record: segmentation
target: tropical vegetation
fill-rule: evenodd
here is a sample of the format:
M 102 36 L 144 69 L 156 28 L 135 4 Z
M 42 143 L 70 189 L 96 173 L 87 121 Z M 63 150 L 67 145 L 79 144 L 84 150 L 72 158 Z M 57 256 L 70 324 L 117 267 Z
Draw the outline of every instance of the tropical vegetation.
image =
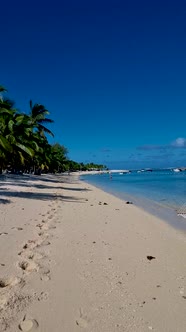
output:
M 86 164 L 82 163 L 78 163 L 68 158 L 68 151 L 66 147 L 58 143 L 50 144 L 48 140 L 48 136 L 54 137 L 53 132 L 48 128 L 48 124 L 52 124 L 53 120 L 48 117 L 50 114 L 44 105 L 30 102 L 30 110 L 29 114 L 21 112 L 16 109 L 13 101 L 6 97 L 7 90 L 2 86 L 0 86 L 0 173 L 5 170 L 15 173 L 28 173 L 41 174 L 41 172 L 49 172 L 53 173 L 58 172 L 98 169 L 104 169 L 105 165 L 99 165 L 92 163 Z

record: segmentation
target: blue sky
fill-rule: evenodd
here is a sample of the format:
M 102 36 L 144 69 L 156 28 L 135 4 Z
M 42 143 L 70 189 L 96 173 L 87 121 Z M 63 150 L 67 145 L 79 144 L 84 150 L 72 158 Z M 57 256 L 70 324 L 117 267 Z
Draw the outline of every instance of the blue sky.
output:
M 59 142 L 69 148 L 69 157 L 77 161 L 106 163 L 109 167 L 120 168 L 186 166 L 186 19 L 186 4 L 184 0 L 128 1 L 120 0 L 79 1 L 7 0 L 1 4 L 1 84 L 7 88 L 11 97 L 16 100 L 16 106 L 23 111 L 28 112 L 28 103 L 30 99 L 46 106 L 55 122 L 52 127 L 55 137 L 51 142 Z

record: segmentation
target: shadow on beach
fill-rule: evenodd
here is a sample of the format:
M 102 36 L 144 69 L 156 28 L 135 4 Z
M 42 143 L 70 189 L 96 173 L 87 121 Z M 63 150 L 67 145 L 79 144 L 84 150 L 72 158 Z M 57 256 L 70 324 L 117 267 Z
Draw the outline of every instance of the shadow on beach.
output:
M 0 199 L 0 204 L 7 204 L 12 202 L 9 198 L 14 197 L 29 199 L 44 200 L 44 201 L 48 200 L 48 201 L 56 199 L 56 193 L 51 193 L 35 192 L 15 191 L 11 189 L 4 188 L 4 186 L 11 186 L 41 189 L 54 189 L 59 190 L 57 189 L 72 191 L 89 191 L 89 189 L 72 187 L 73 188 L 66 188 L 62 186 L 57 186 L 51 185 L 54 183 L 59 183 L 57 184 L 63 183 L 76 184 L 72 181 L 66 176 L 56 176 L 56 179 L 54 179 L 54 175 L 41 176 L 25 175 L 2 175 L 0 178 L 0 195 L 4 197 Z M 77 202 L 82 203 L 86 201 L 82 198 L 78 198 L 74 196 L 69 196 L 60 194 L 62 195 L 57 195 L 58 199 L 65 202 Z M 42 184 L 36 183 L 39 181 L 45 182 Z
M 8 204 L 12 202 L 8 199 L 6 199 L 0 198 L 0 204 Z
M 0 199 L 0 204 L 2 203 L 4 204 L 11 203 L 11 202 L 8 198 L 14 197 L 37 200 L 42 200 L 47 201 L 45 200 L 51 201 L 49 200 L 54 200 L 57 198 L 62 201 L 77 202 L 82 203 L 86 200 L 79 198 L 73 196 L 59 195 L 48 193 L 41 193 L 25 192 L 11 191 L 13 190 L 7 191 L 7 190 L 5 191 L 1 191 L 1 195 L 2 195 L 7 198 Z

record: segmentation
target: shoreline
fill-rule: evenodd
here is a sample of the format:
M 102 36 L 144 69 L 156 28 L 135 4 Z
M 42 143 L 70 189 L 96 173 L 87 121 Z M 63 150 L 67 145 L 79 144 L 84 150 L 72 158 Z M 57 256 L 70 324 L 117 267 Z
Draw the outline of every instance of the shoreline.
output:
M 178 213 L 174 207 L 163 205 L 163 203 L 144 197 L 135 196 L 129 193 L 125 192 L 115 192 L 112 188 L 109 190 L 103 186 L 89 182 L 87 178 L 83 179 L 84 174 L 79 174 L 78 176 L 80 181 L 86 182 L 86 183 L 96 187 L 97 188 L 104 191 L 105 193 L 109 193 L 114 196 L 125 201 L 132 201 L 133 204 L 143 210 L 147 212 L 155 217 L 157 217 L 163 220 L 168 224 L 176 229 L 186 233 L 186 214 L 185 216 Z
M 186 323 L 185 311 L 186 299 L 186 274 L 185 263 L 186 241 L 183 233 L 171 227 L 162 220 L 133 205 L 127 205 L 120 199 L 99 189 L 92 185 L 79 180 L 76 176 L 43 176 L 26 178 L 20 177 L 10 178 L 6 181 L 0 181 L 1 207 L 0 262 L 1 266 L 0 285 L 0 330 L 4 332 L 26 331 L 29 325 L 33 327 L 27 331 L 47 332 L 52 331 L 77 332 L 83 330 L 89 332 L 135 332 L 152 330 L 159 332 L 184 332 Z

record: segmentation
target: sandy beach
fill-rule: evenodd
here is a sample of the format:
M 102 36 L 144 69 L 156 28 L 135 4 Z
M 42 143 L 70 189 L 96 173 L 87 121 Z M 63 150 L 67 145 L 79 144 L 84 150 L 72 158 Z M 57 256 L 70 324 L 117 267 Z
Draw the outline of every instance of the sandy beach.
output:
M 76 332 L 80 331 L 101 332 L 141 332 L 146 331 L 169 332 L 185 332 L 186 325 L 186 234 L 173 228 L 160 219 L 131 204 L 127 204 L 123 201 L 88 184 L 83 181 L 79 181 L 77 176 L 43 176 L 39 177 L 15 176 L 1 176 L 0 181 L 0 325 L 0 331 L 15 332 L 19 331 L 58 332 Z

